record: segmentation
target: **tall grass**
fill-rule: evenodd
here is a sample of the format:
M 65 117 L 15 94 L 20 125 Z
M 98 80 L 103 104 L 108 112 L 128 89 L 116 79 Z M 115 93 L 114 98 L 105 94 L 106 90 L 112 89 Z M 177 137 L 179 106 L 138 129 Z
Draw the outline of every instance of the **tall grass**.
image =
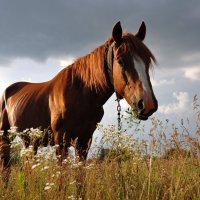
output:
M 58 200 L 65 199 L 138 199 L 142 200 L 145 199 L 175 199 L 179 200 L 184 199 L 192 199 L 196 200 L 200 199 L 200 108 L 198 104 L 197 96 L 195 96 L 193 106 L 196 126 L 194 133 L 182 123 L 179 127 L 172 123 L 172 131 L 166 134 L 166 126 L 170 126 L 168 120 L 163 122 L 152 117 L 152 126 L 149 133 L 145 133 L 149 138 L 142 140 L 136 139 L 124 132 L 119 134 L 114 126 L 104 127 L 99 125 L 99 129 L 103 134 L 101 146 L 98 157 L 90 159 L 85 163 L 70 159 L 65 159 L 61 165 L 58 164 L 53 153 L 54 149 L 49 150 L 45 155 L 41 152 L 35 156 L 31 148 L 25 150 L 21 153 L 19 146 L 14 146 L 12 159 L 13 165 L 11 169 L 10 179 L 7 185 L 0 179 L 0 199 L 18 199 L 22 200 L 29 199 L 54 199 Z M 143 131 L 138 129 L 137 131 Z

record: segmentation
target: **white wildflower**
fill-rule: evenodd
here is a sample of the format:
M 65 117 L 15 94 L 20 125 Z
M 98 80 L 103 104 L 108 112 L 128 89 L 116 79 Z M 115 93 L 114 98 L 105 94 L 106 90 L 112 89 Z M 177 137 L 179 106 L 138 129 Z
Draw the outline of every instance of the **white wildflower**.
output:
M 83 165 L 83 162 L 79 162 L 77 163 L 72 163 L 71 168 L 78 168 L 78 167 Z
M 30 168 L 34 169 L 39 166 L 40 166 L 40 163 L 36 163 L 38 164 L 35 164 Z
M 45 186 L 44 190 L 48 190 L 51 189 L 51 186 Z
M 56 171 L 56 175 L 57 177 L 62 173 L 60 171 Z
M 83 164 L 83 162 L 78 162 L 78 166 L 82 166 Z
M 43 171 L 49 169 L 49 166 L 45 166 L 40 170 Z
M 48 190 L 52 188 L 55 184 L 53 183 L 46 183 L 46 185 L 44 189 L 44 190 Z
M 76 183 L 76 180 L 73 181 L 68 184 L 72 185 Z
M 0 136 L 3 136 L 4 132 L 3 130 L 0 130 Z
M 21 144 L 18 142 L 11 142 L 11 146 L 9 147 L 14 148 L 21 147 Z
M 73 196 L 75 195 L 70 195 L 72 196 L 68 196 L 68 199 L 75 200 L 82 200 L 82 198 L 81 197 L 77 198 Z
M 92 163 L 88 165 L 84 168 L 88 169 L 92 169 L 94 166 L 94 164 Z
M 76 163 L 75 163 L 71 165 L 71 168 L 78 168 L 78 164 Z

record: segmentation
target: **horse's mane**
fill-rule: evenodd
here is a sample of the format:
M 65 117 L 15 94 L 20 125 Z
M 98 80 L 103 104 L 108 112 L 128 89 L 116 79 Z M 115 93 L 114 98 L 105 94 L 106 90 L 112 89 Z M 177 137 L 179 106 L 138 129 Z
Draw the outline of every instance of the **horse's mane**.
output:
M 108 46 L 112 44 L 113 40 L 111 36 L 105 43 L 94 50 L 89 54 L 83 57 L 77 59 L 72 65 L 72 80 L 78 78 L 84 82 L 84 86 L 89 88 L 94 89 L 97 91 L 103 90 L 104 91 L 108 88 L 108 84 L 105 71 L 105 64 L 106 54 Z M 131 51 L 133 51 L 136 56 L 136 60 L 139 56 L 143 61 L 143 62 L 149 66 L 152 60 L 156 63 L 156 60 L 154 56 L 151 52 L 146 46 L 146 45 L 133 35 L 129 33 L 124 33 L 123 36 L 123 40 L 126 42 L 131 44 Z
M 77 59 L 72 65 L 72 80 L 76 79 L 77 77 L 83 81 L 86 88 L 87 87 L 88 87 L 97 91 L 104 90 L 109 87 L 108 86 L 105 70 L 106 48 L 107 50 L 108 46 L 108 45 L 112 43 L 112 39 L 108 39 L 105 43 L 94 50 L 89 54 L 83 57 Z

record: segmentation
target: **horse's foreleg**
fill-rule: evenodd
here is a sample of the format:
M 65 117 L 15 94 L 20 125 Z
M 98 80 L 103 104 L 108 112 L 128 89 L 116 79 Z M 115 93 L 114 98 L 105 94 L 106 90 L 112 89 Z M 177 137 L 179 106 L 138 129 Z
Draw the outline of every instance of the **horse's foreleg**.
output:
M 36 138 L 33 142 L 33 149 L 35 154 L 37 154 L 38 148 L 41 144 L 43 147 L 47 147 L 49 143 L 51 146 L 54 146 L 53 142 L 53 138 L 52 135 L 49 134 L 52 134 L 52 131 L 51 131 L 49 126 L 48 128 L 44 130 L 44 133 L 42 138 Z M 49 133 L 50 130 L 51 132 Z
M 63 159 L 67 158 L 68 154 L 68 149 L 71 145 L 71 142 L 69 137 L 66 132 L 64 132 L 63 137 L 63 148 L 62 155 Z
M 61 163 L 63 159 L 64 160 L 67 157 L 68 153 L 68 148 L 70 147 L 70 143 L 68 138 L 65 132 L 64 134 L 63 131 L 56 131 L 58 132 L 54 132 L 54 142 L 56 146 L 57 144 L 56 150 L 56 154 L 58 158 L 58 159 Z
M 54 140 L 56 147 L 56 155 L 59 161 L 62 161 L 61 155 L 62 156 L 63 143 L 62 138 L 62 134 L 57 131 L 56 133 L 54 130 Z
M 82 130 L 83 131 L 79 133 L 79 137 L 80 136 L 77 141 L 76 152 L 76 153 L 79 157 L 80 160 L 86 160 L 87 158 L 88 152 L 90 148 L 92 141 L 92 136 L 96 128 L 97 122 L 98 124 L 101 120 L 103 116 L 104 112 L 103 108 L 99 108 L 99 109 L 96 113 L 96 115 L 91 118 L 89 122 L 84 126 L 87 127 L 86 129 Z
M 88 153 L 89 149 L 91 145 L 91 138 L 86 140 L 84 140 L 81 138 L 77 138 L 75 145 L 75 149 L 76 157 L 77 160 L 83 162 L 81 166 L 80 164 L 76 172 L 76 178 L 75 176 L 76 183 L 77 197 L 82 197 L 80 198 L 85 199 L 86 189 L 85 178 L 86 180 L 86 173 L 84 169 L 81 167 L 85 166 Z
M 79 140 L 79 139 L 77 140 L 76 149 L 76 157 L 78 157 L 80 161 L 85 161 L 87 158 L 88 152 L 90 148 L 92 140 L 91 138 L 87 140 Z

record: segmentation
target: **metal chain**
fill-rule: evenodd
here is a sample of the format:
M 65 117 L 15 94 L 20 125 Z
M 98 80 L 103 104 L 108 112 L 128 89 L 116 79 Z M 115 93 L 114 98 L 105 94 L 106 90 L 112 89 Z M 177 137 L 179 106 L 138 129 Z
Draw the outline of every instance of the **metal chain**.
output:
M 118 119 L 117 117 L 118 123 L 118 131 L 120 132 L 122 127 L 121 126 L 121 109 L 120 100 L 117 96 L 116 102 L 117 100 L 117 105 Z

